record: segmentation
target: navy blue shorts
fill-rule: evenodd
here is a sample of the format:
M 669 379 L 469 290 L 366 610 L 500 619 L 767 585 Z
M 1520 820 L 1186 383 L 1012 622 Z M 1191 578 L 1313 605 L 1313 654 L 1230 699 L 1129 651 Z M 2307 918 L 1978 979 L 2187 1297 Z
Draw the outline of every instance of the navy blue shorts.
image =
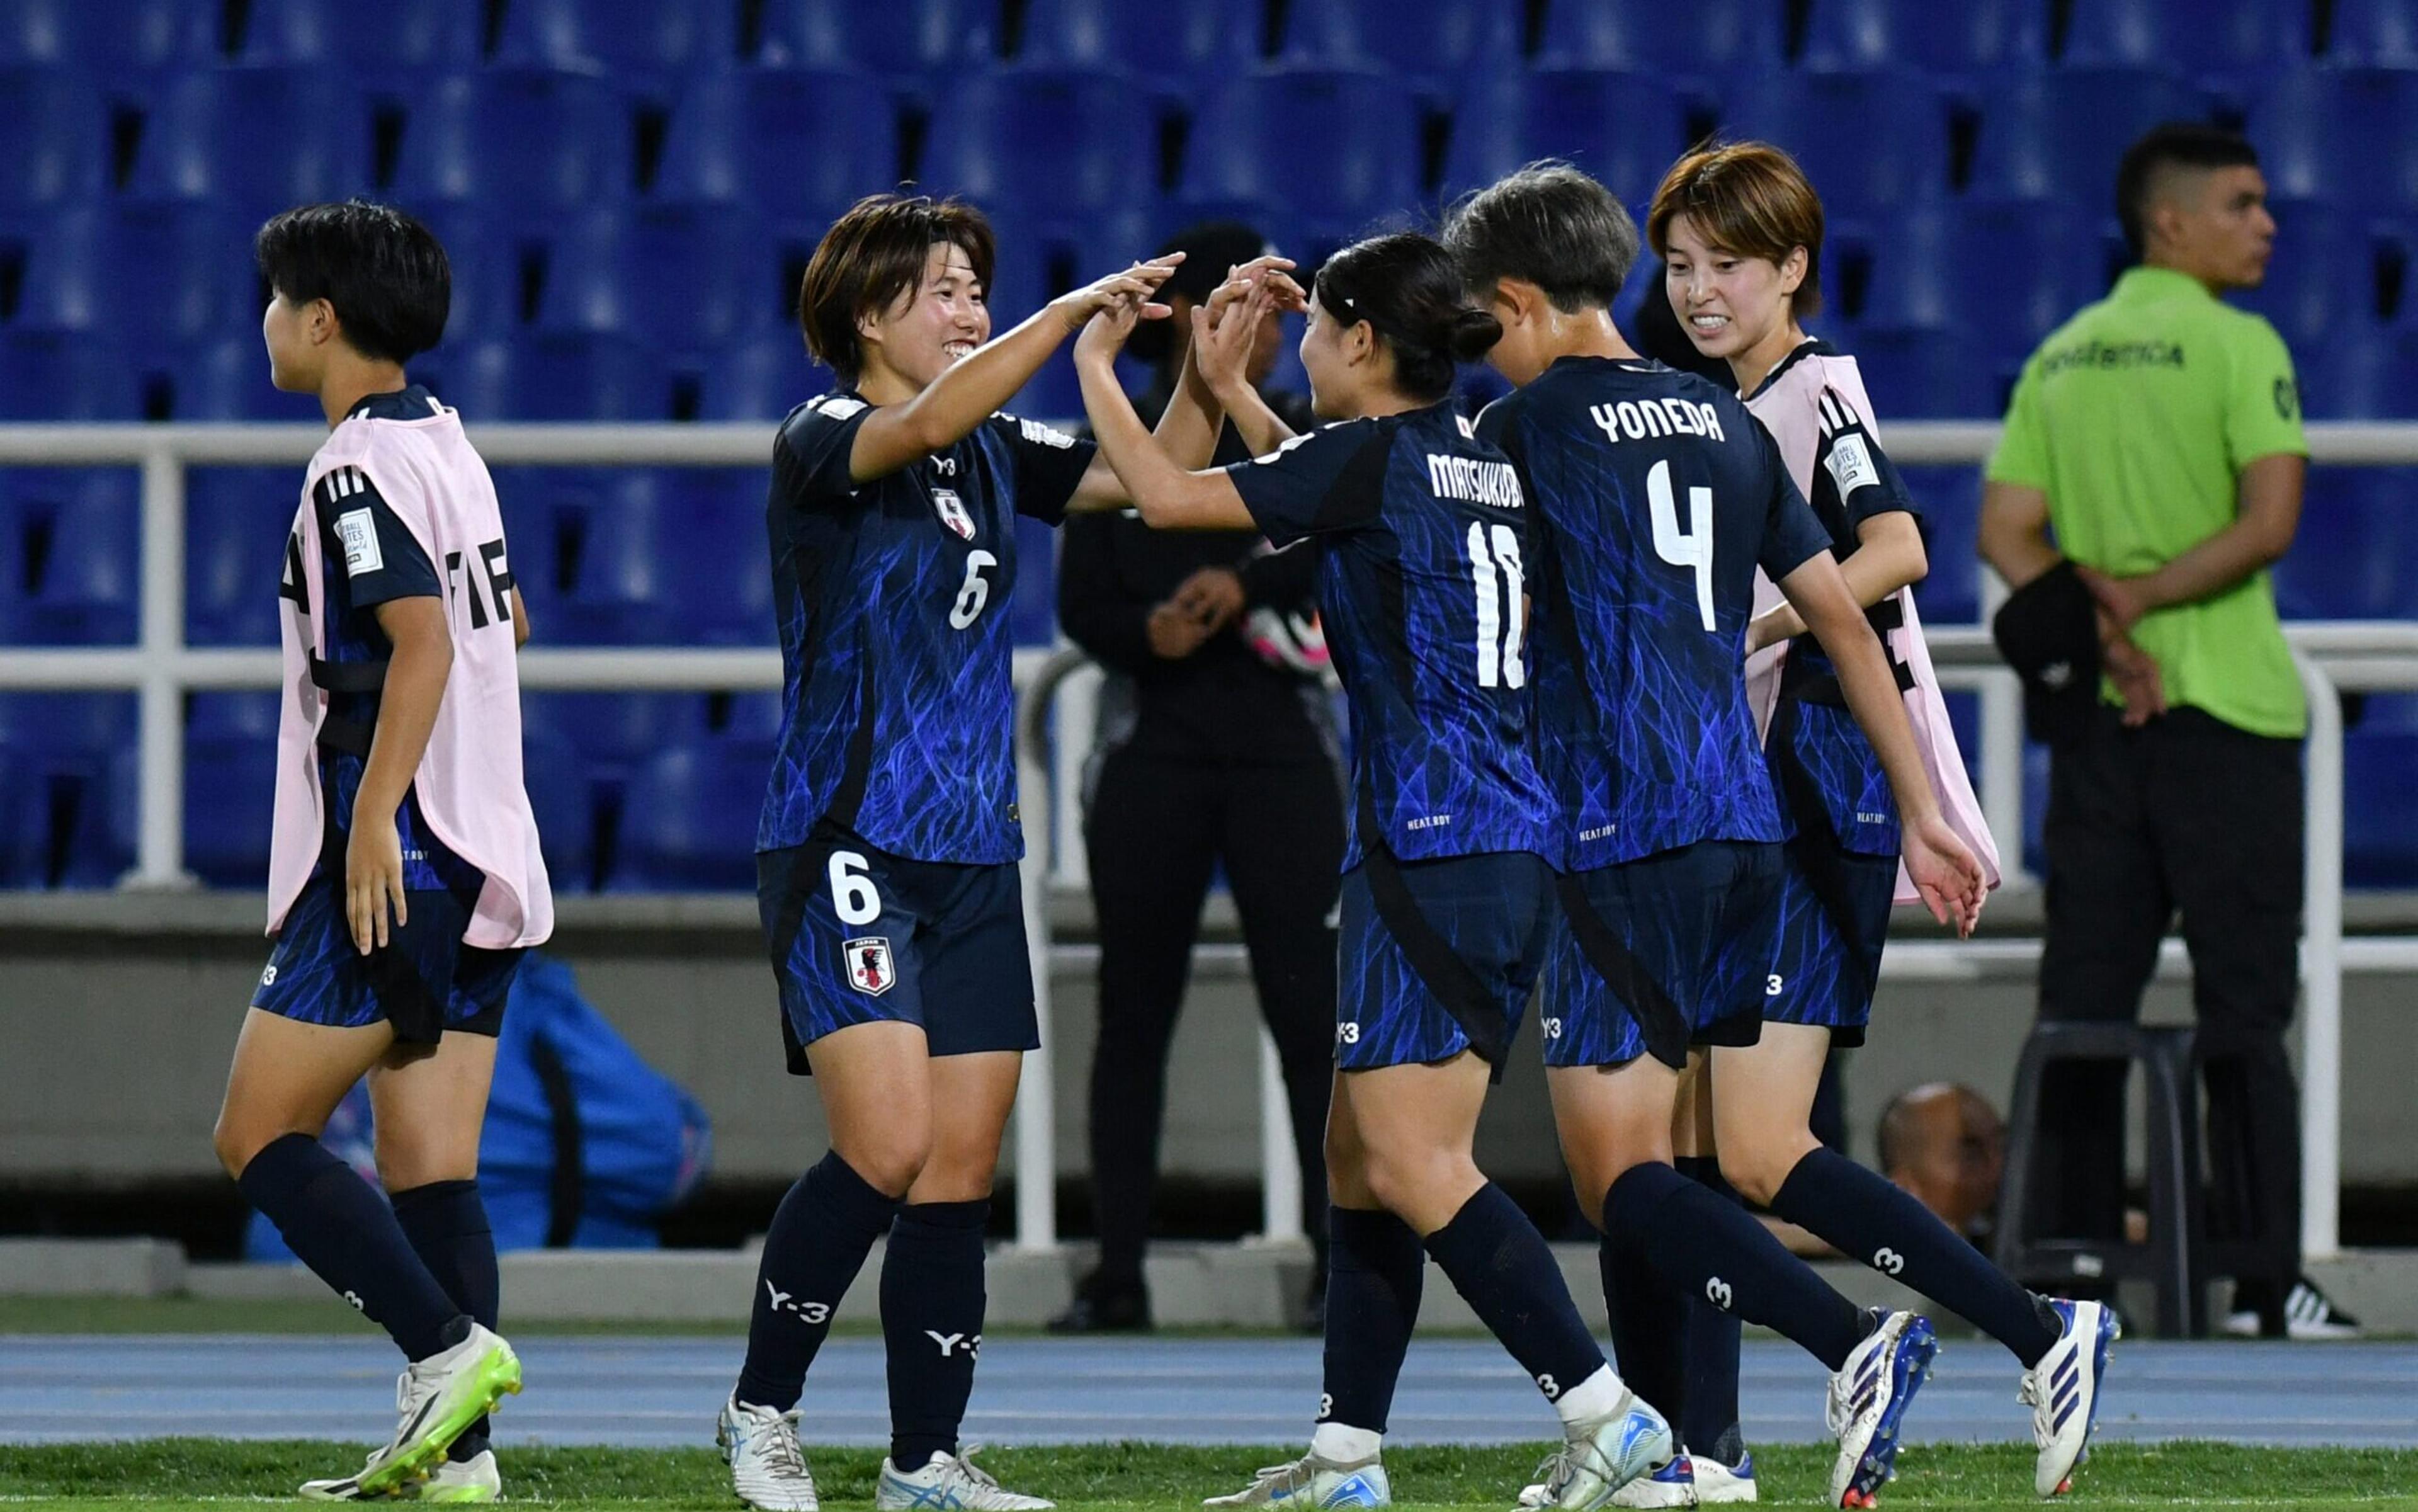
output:
M 1778 893 L 1778 926 L 1763 1017 L 1768 1021 L 1829 1028 L 1833 1048 L 1851 1048 L 1864 1043 L 1900 868 L 1899 856 L 1832 851 L 1827 858 L 1807 854 L 1805 848 L 1816 842 L 1801 836 L 1788 845 Z M 1811 871 L 1819 866 L 1835 867 L 1834 879 L 1817 886 Z
M 788 1070 L 809 1076 L 805 1046 L 827 1034 L 856 1024 L 893 1021 L 923 1027 L 931 1057 L 1039 1047 L 1018 865 L 1014 863 L 976 864 L 914 861 L 879 850 L 837 826 L 819 826 L 804 845 L 758 854 L 759 912 L 779 988 Z
M 1337 1060 L 1343 1070 L 1439 1062 L 1472 1049 L 1492 1066 L 1496 1078 L 1532 992 L 1552 918 L 1549 866 L 1529 852 L 1498 852 L 1402 863 L 1372 846 L 1341 881 Z
M 445 1031 L 497 1035 L 523 951 L 469 947 L 461 939 L 477 904 L 478 888 L 407 890 L 406 925 L 390 926 L 390 944 L 363 957 L 354 947 L 339 888 L 320 871 L 306 884 L 286 915 L 251 1005 L 296 1021 L 354 1029 L 387 1019 L 403 1044 L 430 1044 Z
M 1780 847 L 1765 842 L 1706 841 L 1621 863 L 1559 877 L 1560 915 L 1545 970 L 1543 1049 L 1548 1066 L 1617 1066 L 1646 1053 L 1674 1067 L 1684 1067 L 1690 1046 L 1753 1044 L 1760 1034 L 1774 935 Z

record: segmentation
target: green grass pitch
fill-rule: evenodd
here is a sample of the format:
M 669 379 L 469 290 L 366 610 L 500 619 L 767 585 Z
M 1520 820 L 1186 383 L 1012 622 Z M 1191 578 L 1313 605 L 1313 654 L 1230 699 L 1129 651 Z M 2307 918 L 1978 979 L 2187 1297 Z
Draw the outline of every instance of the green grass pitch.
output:
M 0 1503 L 47 1508 L 100 1507 L 119 1512 L 220 1505 L 231 1501 L 287 1500 L 301 1480 L 352 1470 L 368 1446 L 324 1443 L 173 1440 L 121 1443 L 0 1446 Z M 2110 1444 L 2096 1449 L 2068 1506 L 2308 1507 L 2347 1505 L 2418 1509 L 2418 1451 L 2262 1449 L 2204 1443 Z M 1197 1508 L 1201 1496 L 1239 1489 L 1254 1467 L 1285 1459 L 1299 1449 L 1114 1444 L 989 1450 L 979 1459 L 1012 1488 L 1051 1497 L 1067 1508 Z M 658 1451 L 562 1447 L 504 1450 L 506 1494 L 514 1504 L 580 1507 L 727 1509 L 735 1506 L 721 1461 L 710 1448 Z M 1910 1446 L 1900 1455 L 1901 1476 L 1881 1497 L 1883 1507 L 2029 1508 L 2030 1451 L 2019 1445 Z M 1546 1445 L 1506 1447 L 1403 1447 L 1388 1451 L 1386 1464 L 1404 1507 L 1507 1509 Z M 1765 1504 L 1819 1505 L 1830 1451 L 1807 1444 L 1757 1452 Z M 869 1506 L 880 1456 L 875 1449 L 810 1450 L 825 1506 Z

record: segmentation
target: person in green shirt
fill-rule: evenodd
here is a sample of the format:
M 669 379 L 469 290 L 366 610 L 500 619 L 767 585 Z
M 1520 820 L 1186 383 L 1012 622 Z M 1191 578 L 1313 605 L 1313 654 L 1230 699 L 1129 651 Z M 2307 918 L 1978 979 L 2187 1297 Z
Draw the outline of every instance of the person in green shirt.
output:
M 2071 559 L 2097 603 L 2104 676 L 2097 717 L 2052 737 L 2050 795 L 2043 834 L 2048 871 L 2040 1012 L 2044 1022 L 2135 1017 L 2165 932 L 2177 911 L 2191 957 L 2208 1092 L 2212 1233 L 2252 1243 L 2259 1260 L 2242 1265 L 2229 1329 L 2302 1336 L 2354 1327 L 2301 1276 L 2298 1092 L 2283 1041 L 2295 1009 L 2302 884 L 2303 695 L 2277 618 L 2270 569 L 2290 545 L 2301 511 L 2307 454 L 2291 358 L 2272 326 L 2218 297 L 2261 283 L 2276 235 L 2255 150 L 2239 134 L 2195 123 L 2158 126 L 2129 149 L 2117 176 L 2118 212 L 2139 264 L 2048 337 L 2025 365 L 1986 476 L 1980 550 L 2013 588 Z M 2043 1081 L 2035 1209 L 2055 1233 L 2116 1242 L 2122 1232 L 2124 1066 L 2068 1061 Z

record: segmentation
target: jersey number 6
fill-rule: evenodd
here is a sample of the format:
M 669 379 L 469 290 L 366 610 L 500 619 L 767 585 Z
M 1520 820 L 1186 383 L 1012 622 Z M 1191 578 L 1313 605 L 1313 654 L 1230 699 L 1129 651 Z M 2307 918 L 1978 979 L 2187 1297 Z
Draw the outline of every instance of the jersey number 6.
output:
M 990 590 L 990 582 L 982 575 L 985 569 L 998 565 L 998 557 L 988 550 L 975 549 L 967 555 L 964 577 L 950 613 L 949 621 L 953 629 L 965 630 L 980 616 L 987 604 Z
M 1646 484 L 1655 551 L 1667 563 L 1692 571 L 1703 628 L 1707 632 L 1717 631 L 1712 581 L 1714 543 L 1712 526 L 1713 496 L 1709 486 L 1689 487 L 1690 525 L 1684 533 L 1679 527 L 1668 460 L 1656 463 L 1650 471 Z
M 880 915 L 882 906 L 875 885 L 866 874 L 867 857 L 856 851 L 839 850 L 832 853 L 828 864 L 828 877 L 832 890 L 835 915 L 841 924 L 853 926 L 871 923 Z

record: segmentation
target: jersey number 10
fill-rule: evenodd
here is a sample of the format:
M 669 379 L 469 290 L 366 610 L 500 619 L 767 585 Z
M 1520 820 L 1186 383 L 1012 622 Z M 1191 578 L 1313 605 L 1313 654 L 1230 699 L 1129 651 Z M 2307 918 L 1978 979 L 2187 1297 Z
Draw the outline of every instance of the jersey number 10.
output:
M 1712 527 L 1713 496 L 1709 486 L 1691 486 L 1688 491 L 1690 523 L 1686 532 L 1680 528 L 1668 460 L 1657 462 L 1648 474 L 1647 489 L 1653 541 L 1657 555 L 1668 564 L 1692 571 L 1703 628 L 1708 633 L 1717 631 L 1713 591 L 1714 534 Z
M 1518 533 L 1507 525 L 1493 525 L 1490 555 L 1488 526 L 1475 521 L 1468 528 L 1466 540 L 1476 595 L 1477 677 L 1480 688 L 1521 688 L 1525 684 L 1522 637 L 1524 621 L 1524 582 Z

